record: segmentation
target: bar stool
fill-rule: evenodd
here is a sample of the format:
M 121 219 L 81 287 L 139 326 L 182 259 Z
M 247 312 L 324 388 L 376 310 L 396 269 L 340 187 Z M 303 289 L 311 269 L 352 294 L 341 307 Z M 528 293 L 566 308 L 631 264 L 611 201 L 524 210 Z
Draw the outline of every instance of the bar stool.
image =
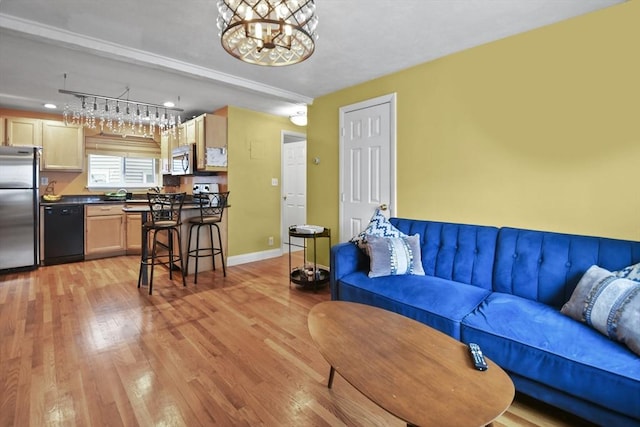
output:
M 153 242 L 150 254 L 147 248 L 143 248 L 138 281 L 138 287 L 140 289 L 143 269 L 150 265 L 151 267 L 151 274 L 149 280 L 149 294 L 152 293 L 154 266 L 157 264 L 162 264 L 167 266 L 169 270 L 169 277 L 172 281 L 172 273 L 174 269 L 174 263 L 179 262 L 182 278 L 183 286 L 186 286 L 182 249 L 180 228 L 181 224 L 181 212 L 186 193 L 147 193 L 147 197 L 149 206 L 150 220 L 146 222 L 142 225 L 146 234 L 153 232 Z M 167 245 L 158 242 L 158 234 L 165 230 L 167 234 Z M 178 249 L 178 254 L 175 254 L 174 247 L 174 232 L 177 239 Z M 157 251 L 159 245 L 167 249 L 169 253 L 161 253 Z
M 221 234 L 218 224 L 222 221 L 224 211 L 227 207 L 229 192 L 220 192 L 218 193 L 205 193 L 194 195 L 194 202 L 199 204 L 200 215 L 189 219 L 190 228 L 188 242 L 187 271 L 189 271 L 189 261 L 191 257 L 195 257 L 195 267 L 194 284 L 197 284 L 198 262 L 198 258 L 211 256 L 214 270 L 216 269 L 215 260 L 215 255 L 220 255 L 223 271 L 223 276 L 226 277 L 226 272 Z M 211 247 L 200 247 L 200 228 L 204 226 L 208 228 Z M 192 236 L 194 228 L 196 229 L 196 245 L 195 249 L 191 249 Z M 218 236 L 218 247 L 215 246 L 213 236 L 212 227 L 216 228 Z

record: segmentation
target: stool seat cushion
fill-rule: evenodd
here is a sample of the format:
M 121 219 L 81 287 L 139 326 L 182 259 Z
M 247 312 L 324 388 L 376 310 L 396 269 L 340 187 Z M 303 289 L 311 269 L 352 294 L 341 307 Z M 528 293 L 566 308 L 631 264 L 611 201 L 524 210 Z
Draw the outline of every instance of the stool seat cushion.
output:
M 209 224 L 221 222 L 221 216 L 217 215 L 213 216 L 193 217 L 189 219 L 189 223 L 196 224 Z
M 179 225 L 180 224 L 176 221 L 168 220 L 160 220 L 162 221 L 148 222 L 144 223 L 144 227 L 151 228 L 164 228 L 175 227 Z

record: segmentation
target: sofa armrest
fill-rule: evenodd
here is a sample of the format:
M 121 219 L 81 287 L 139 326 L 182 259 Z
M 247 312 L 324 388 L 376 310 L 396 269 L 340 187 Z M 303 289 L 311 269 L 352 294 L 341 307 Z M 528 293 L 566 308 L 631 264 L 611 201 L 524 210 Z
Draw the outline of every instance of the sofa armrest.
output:
M 350 242 L 336 244 L 331 248 L 330 281 L 332 300 L 337 300 L 339 297 L 337 284 L 339 279 L 347 275 L 356 271 L 368 271 L 369 265 L 368 257 L 354 244 Z

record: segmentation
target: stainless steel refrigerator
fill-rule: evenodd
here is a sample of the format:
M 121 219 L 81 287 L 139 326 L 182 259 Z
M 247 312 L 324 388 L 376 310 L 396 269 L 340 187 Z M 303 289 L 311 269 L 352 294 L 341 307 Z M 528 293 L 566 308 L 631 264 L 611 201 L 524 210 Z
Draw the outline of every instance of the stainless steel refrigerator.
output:
M 39 197 L 38 193 L 39 173 L 39 149 L 35 147 L 0 146 L 0 273 L 38 268 L 39 260 Z

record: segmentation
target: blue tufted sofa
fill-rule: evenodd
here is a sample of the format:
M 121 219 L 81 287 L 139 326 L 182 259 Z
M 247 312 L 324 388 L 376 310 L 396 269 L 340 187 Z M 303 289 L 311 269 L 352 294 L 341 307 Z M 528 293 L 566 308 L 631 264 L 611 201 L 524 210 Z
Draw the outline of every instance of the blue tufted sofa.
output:
M 597 424 L 609 426 L 640 426 L 640 357 L 623 345 L 609 339 L 597 331 L 562 314 L 559 310 L 570 297 L 582 275 L 594 264 L 612 271 L 640 262 L 640 242 L 510 228 L 501 228 L 396 218 L 389 221 L 407 235 L 420 234 L 422 263 L 426 276 L 409 275 L 368 278 L 369 258 L 352 243 L 337 244 L 331 248 L 331 299 L 364 303 L 393 311 L 422 322 L 466 343 L 477 342 L 487 356 L 509 373 L 518 391 L 568 411 Z

